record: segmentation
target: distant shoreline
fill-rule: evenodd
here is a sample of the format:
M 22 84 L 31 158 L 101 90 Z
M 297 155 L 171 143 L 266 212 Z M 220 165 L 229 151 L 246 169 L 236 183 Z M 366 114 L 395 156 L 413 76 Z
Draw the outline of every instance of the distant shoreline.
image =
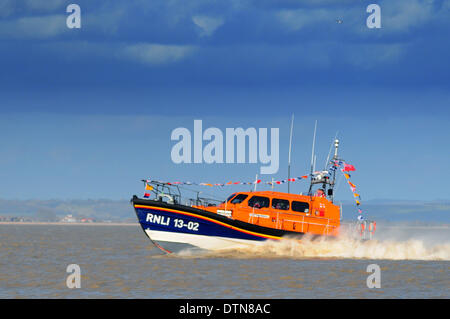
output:
M 69 226 L 74 225 L 80 226 L 78 225 L 89 226 L 139 226 L 139 223 L 120 223 L 96 222 L 92 223 L 72 222 L 0 222 L 0 225 L 65 225 Z
M 5 221 L 7 222 L 1 221 L 0 225 L 45 225 L 68 226 L 139 226 L 138 222 L 134 223 L 104 222 L 95 222 L 91 223 L 75 222 L 15 222 Z M 442 225 L 400 225 L 393 223 L 391 225 L 382 223 L 384 224 L 378 225 L 384 229 L 396 229 L 400 228 L 407 229 L 421 229 L 425 228 L 430 229 L 449 229 L 450 225 L 446 224 Z

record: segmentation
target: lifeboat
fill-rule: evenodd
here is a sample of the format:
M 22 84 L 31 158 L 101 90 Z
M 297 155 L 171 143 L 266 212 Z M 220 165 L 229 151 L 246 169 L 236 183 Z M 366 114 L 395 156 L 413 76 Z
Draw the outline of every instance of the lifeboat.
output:
M 305 234 L 314 238 L 319 236 L 334 237 L 339 234 L 342 216 L 341 208 L 334 204 L 334 190 L 337 168 L 343 163 L 344 169 L 351 166 L 338 157 L 339 140 L 334 141 L 334 156 L 323 171 L 314 171 L 313 161 L 311 162 L 310 185 L 307 194 L 297 194 L 289 193 L 273 191 L 273 182 L 271 191 L 256 191 L 256 181 L 254 191 L 244 191 L 232 193 L 224 202 L 214 203 L 207 199 L 198 197 L 183 202 L 178 182 L 172 183 L 149 180 L 144 180 L 146 190 L 155 194 L 152 199 L 147 191 L 144 199 L 134 196 L 131 200 L 139 222 L 144 232 L 157 247 L 167 253 L 176 252 L 186 248 L 213 250 L 232 249 L 261 244 L 269 240 L 279 240 L 286 236 L 301 239 Z M 375 228 L 375 223 L 370 228 L 370 238 Z M 367 223 L 359 215 L 360 223 Z M 193 185 L 189 181 L 185 185 Z M 304 175 L 300 179 L 309 177 Z M 348 178 L 349 174 L 343 174 Z
M 134 195 L 132 202 L 139 222 L 146 234 L 157 247 L 167 253 L 176 252 L 186 248 L 213 250 L 239 248 L 259 244 L 267 240 L 279 240 L 286 236 L 300 238 L 306 234 L 314 236 L 337 236 L 340 223 L 340 209 L 324 196 L 301 195 L 270 191 L 256 191 L 254 192 L 237 192 L 233 194 L 224 202 L 218 205 L 183 205 L 178 203 L 175 197 L 168 195 L 154 199 L 140 199 Z

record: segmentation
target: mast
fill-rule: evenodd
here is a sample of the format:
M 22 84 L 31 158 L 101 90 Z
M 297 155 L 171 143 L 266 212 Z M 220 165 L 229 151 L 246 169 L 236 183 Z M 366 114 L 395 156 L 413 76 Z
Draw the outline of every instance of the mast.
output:
M 339 141 L 340 140 L 336 139 L 334 141 L 335 150 L 334 151 L 333 161 L 335 161 L 339 160 L 338 155 Z M 333 170 L 333 180 L 331 184 L 331 188 L 333 189 L 333 193 L 331 197 L 331 201 L 333 202 L 334 198 L 334 189 L 336 177 L 336 170 L 337 169 Z
M 292 140 L 293 130 L 294 114 L 292 114 L 291 122 L 290 133 L 289 151 L 288 160 L 288 193 L 290 193 L 290 174 L 291 160 L 291 156 Z
M 336 138 L 334 142 L 335 144 L 335 150 L 333 158 L 335 160 L 339 159 L 338 158 L 338 154 L 339 140 L 337 139 Z
M 312 187 L 314 164 L 314 157 L 315 145 L 316 133 L 317 125 L 317 121 L 316 119 L 315 124 L 313 138 L 312 148 L 311 163 L 311 170 L 310 175 L 311 181 L 309 190 L 308 194 L 311 196 Z
M 330 144 L 329 152 L 325 163 L 324 170 L 326 170 L 327 166 L 328 166 L 331 153 L 334 141 L 335 142 L 337 138 L 337 136 L 339 131 L 337 131 L 335 136 L 334 138 Z
M 311 174 L 313 173 L 314 157 L 315 145 L 316 133 L 317 125 L 317 121 L 316 119 L 315 124 L 313 138 L 312 148 L 311 163 Z

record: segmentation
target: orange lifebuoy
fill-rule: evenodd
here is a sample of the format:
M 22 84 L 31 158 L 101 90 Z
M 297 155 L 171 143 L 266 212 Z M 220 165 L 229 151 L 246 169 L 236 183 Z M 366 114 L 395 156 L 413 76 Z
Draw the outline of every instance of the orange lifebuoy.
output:
M 365 223 L 364 222 L 360 224 L 360 231 L 361 237 L 363 235 L 365 228 Z

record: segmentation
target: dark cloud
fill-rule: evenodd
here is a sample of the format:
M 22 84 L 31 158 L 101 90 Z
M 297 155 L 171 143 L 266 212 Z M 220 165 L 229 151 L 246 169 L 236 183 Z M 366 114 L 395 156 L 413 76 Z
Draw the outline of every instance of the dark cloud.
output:
M 424 85 L 424 74 L 434 73 L 434 77 L 426 80 L 427 84 L 448 82 L 448 58 L 450 43 L 441 39 L 449 31 L 449 5 L 443 2 L 414 1 L 380 2 L 382 9 L 382 30 L 370 30 L 365 25 L 367 15 L 365 2 L 307 1 L 233 1 L 214 3 L 207 1 L 135 1 L 131 2 L 79 1 L 82 11 L 82 30 L 69 30 L 64 25 L 66 2 L 54 0 L 50 2 L 3 2 L 5 7 L 12 7 L 13 14 L 1 23 L 0 33 L 2 54 L 1 66 L 12 76 L 3 75 L 0 79 L 6 85 L 36 86 L 40 74 L 56 79 L 57 85 L 70 85 L 83 81 L 89 84 L 114 82 L 114 86 L 120 86 L 127 77 L 127 82 L 171 85 L 181 73 L 186 82 L 199 85 L 213 82 L 239 85 L 271 83 L 273 78 L 284 79 L 280 84 L 309 82 L 318 84 L 355 81 L 360 84 L 362 79 L 368 86 L 407 82 Z M 61 77 L 60 70 L 64 70 L 72 76 Z M 371 76 L 360 76 L 370 68 Z M 84 73 L 88 69 L 91 75 L 87 78 Z M 194 48 L 196 54 L 186 54 Z M 343 19 L 341 24 L 336 23 L 337 19 Z M 161 58 L 165 51 L 168 58 Z M 403 73 L 411 68 L 416 71 Z

